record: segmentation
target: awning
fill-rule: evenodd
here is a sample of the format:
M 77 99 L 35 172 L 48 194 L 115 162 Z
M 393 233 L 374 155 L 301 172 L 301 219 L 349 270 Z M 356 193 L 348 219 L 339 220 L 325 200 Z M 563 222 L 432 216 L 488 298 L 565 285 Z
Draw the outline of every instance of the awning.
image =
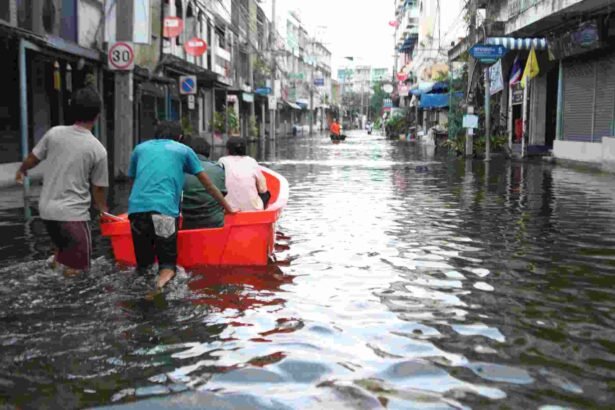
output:
M 419 108 L 426 109 L 443 108 L 448 107 L 449 103 L 449 94 L 423 94 L 420 99 Z
M 399 48 L 399 52 L 407 52 L 412 51 L 415 45 L 418 40 L 418 34 L 411 34 L 407 37 Z
M 533 47 L 537 50 L 545 50 L 548 48 L 548 44 L 546 38 L 524 38 L 502 37 L 489 37 L 486 41 L 487 44 L 494 45 L 501 45 L 505 47 L 510 50 L 529 50 Z
M 284 102 L 290 107 L 297 110 L 301 110 L 301 107 L 296 104 L 285 100 Z
M 410 91 L 410 94 L 417 96 L 427 93 L 431 91 L 435 83 L 433 82 L 420 82 L 412 87 Z

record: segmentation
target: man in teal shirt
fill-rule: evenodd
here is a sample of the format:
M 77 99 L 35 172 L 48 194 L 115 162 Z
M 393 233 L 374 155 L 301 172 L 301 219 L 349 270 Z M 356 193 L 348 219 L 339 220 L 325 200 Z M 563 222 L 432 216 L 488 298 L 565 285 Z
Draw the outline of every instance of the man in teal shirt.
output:
M 223 227 L 224 222 L 224 208 L 212 197 L 195 176 L 186 173 L 184 186 L 182 212 L 183 216 L 183 229 L 197 229 Z M 209 160 L 210 150 L 210 144 L 202 138 L 193 138 L 187 145 L 191 147 L 196 153 L 206 174 L 223 195 L 226 195 L 225 178 L 225 171 L 221 166 Z
M 177 236 L 181 197 L 184 181 L 184 173 L 195 175 L 203 186 L 228 213 L 235 212 L 212 182 L 204 171 L 201 163 L 192 149 L 178 142 L 183 138 L 181 126 L 177 122 L 163 121 L 158 124 L 155 133 L 155 139 L 139 144 L 132 153 L 128 175 L 133 181 L 128 210 L 138 271 L 143 272 L 153 265 L 157 257 L 159 266 L 159 275 L 156 288 L 160 289 L 175 276 L 177 256 Z

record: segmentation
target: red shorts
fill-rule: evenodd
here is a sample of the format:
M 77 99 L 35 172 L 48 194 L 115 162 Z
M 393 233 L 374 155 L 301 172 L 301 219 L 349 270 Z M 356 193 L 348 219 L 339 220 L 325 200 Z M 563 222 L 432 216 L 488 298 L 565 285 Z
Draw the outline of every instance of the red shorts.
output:
M 92 249 L 90 228 L 88 221 L 73 221 L 69 222 L 44 220 L 46 228 L 56 249 L 56 261 L 69 268 L 85 271 L 90 269 L 90 261 Z

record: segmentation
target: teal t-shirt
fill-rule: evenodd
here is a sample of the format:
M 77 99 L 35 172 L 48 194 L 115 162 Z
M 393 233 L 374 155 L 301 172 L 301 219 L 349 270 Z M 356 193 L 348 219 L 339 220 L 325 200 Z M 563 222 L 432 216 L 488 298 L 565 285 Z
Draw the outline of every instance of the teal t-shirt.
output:
M 152 140 L 139 144 L 134 150 L 131 157 L 128 177 L 135 179 L 129 199 L 128 213 L 155 212 L 169 216 L 178 217 L 180 212 L 179 208 L 184 181 L 184 173 L 195 175 L 203 171 L 203 167 L 196 154 L 192 149 L 180 143 L 170 140 Z

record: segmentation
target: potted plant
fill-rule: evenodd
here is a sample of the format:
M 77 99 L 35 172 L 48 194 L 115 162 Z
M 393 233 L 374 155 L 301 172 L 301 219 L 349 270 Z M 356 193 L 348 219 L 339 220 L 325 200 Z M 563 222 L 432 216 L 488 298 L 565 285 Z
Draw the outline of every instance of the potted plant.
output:
M 252 116 L 249 121 L 249 135 L 251 139 L 257 139 L 258 137 L 259 130 L 258 125 L 256 119 L 256 117 Z
M 226 112 L 215 112 L 213 119 L 213 126 L 214 136 L 221 138 L 226 130 L 226 126 L 227 116 L 228 114 L 228 133 L 231 134 L 236 133 L 238 129 L 238 120 L 234 110 L 227 106 Z

